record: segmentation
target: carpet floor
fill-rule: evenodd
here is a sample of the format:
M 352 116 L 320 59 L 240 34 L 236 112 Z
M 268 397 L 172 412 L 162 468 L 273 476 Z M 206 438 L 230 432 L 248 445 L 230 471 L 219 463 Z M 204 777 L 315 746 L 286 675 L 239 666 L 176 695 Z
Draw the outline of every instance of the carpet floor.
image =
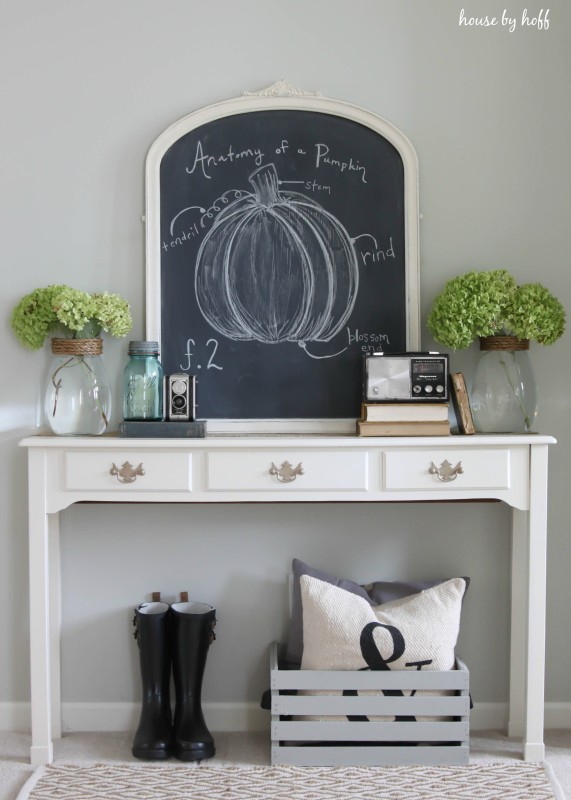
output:
M 270 767 L 239 767 L 196 765 L 177 766 L 97 764 L 87 766 L 75 765 L 52 765 L 39 769 L 19 794 L 18 800 L 159 800 L 348 800 L 473 800 L 554 800 L 555 795 L 542 765 L 516 762 L 449 767 L 318 767 L 306 768 L 282 766 Z
M 200 765 L 183 765 L 175 760 L 146 769 L 144 763 L 133 758 L 130 753 L 131 735 L 119 733 L 75 733 L 66 735 L 54 743 L 54 766 L 86 767 L 92 769 L 100 763 L 103 771 L 111 766 L 136 770 L 142 767 L 145 774 L 156 768 L 180 771 L 185 776 L 208 767 L 208 771 L 223 768 L 232 776 L 259 767 L 267 768 L 269 764 L 269 738 L 267 734 L 220 733 L 215 735 L 217 750 L 216 758 Z M 33 789 L 43 790 L 39 780 L 41 774 L 29 765 L 30 735 L 14 733 L 0 733 L 0 800 L 26 800 L 26 791 L 30 800 L 47 797 L 62 800 L 88 800 L 75 792 L 64 794 L 32 795 Z M 444 769 L 463 770 L 484 765 L 500 764 L 524 767 L 520 774 L 525 781 L 535 772 L 544 784 L 538 791 L 545 791 L 545 781 L 540 766 L 522 763 L 519 742 L 500 733 L 476 733 L 470 738 L 470 767 Z M 546 736 L 546 757 L 555 774 L 559 786 L 558 793 L 545 796 L 571 800 L 571 731 L 547 731 Z M 508 796 L 504 788 L 496 786 L 492 793 L 483 791 L 479 795 L 474 791 L 456 797 L 483 800 L 505 800 Z M 316 768 L 302 770 L 302 800 L 325 800 L 327 794 L 309 795 L 307 789 L 307 783 Z M 139 797 L 145 800 L 171 800 L 171 795 L 160 794 L 150 789 Z M 419 800 L 423 794 L 401 794 L 395 789 L 390 800 Z M 201 794 L 190 793 L 186 787 L 183 795 L 172 795 L 175 800 L 201 800 Z M 249 800 L 277 800 L 281 795 L 242 795 Z M 208 794 L 208 800 L 223 796 L 225 800 L 238 800 L 240 796 L 227 791 L 225 795 Z M 523 789 L 517 800 L 534 800 L 545 795 L 525 793 L 528 789 Z M 345 793 L 343 800 L 359 798 L 352 784 L 350 793 Z M 437 800 L 452 800 L 455 796 L 446 791 Z M 22 795 L 24 785 L 34 774 L 37 779 L 34 787 L 30 782 Z M 105 794 L 93 795 L 93 800 L 108 800 Z M 132 800 L 125 792 L 120 792 L 120 800 Z M 421 768 L 424 776 L 436 768 Z M 297 797 L 288 791 L 287 800 Z M 376 791 L 375 800 L 384 797 Z

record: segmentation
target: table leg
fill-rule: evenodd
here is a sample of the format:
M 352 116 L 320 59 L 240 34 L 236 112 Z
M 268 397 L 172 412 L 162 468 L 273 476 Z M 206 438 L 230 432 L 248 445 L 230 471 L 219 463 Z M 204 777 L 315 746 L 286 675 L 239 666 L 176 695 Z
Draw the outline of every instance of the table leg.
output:
M 30 613 L 31 703 L 32 731 L 31 762 L 34 766 L 53 762 L 53 748 L 51 738 L 50 624 L 49 552 L 49 526 L 46 505 L 46 495 L 44 453 L 37 450 L 29 450 L 29 549 Z
M 524 729 L 525 706 L 524 702 L 526 669 L 526 611 L 528 604 L 527 579 L 528 575 L 528 554 L 527 541 L 529 525 L 529 516 L 528 512 L 512 508 L 511 586 L 510 667 L 508 735 L 512 737 L 523 737 Z
M 60 571 L 59 524 L 59 514 L 48 514 L 49 558 L 49 589 L 50 605 L 49 610 L 50 632 L 50 654 L 51 718 L 51 732 L 54 739 L 62 737 L 61 688 L 60 653 L 61 623 L 61 594 Z
M 524 757 L 525 761 L 543 761 L 545 751 L 543 739 L 544 721 L 545 642 L 546 594 L 547 497 L 548 461 L 548 449 L 546 445 L 531 446 L 530 483 L 530 508 L 528 517 L 527 548 L 528 601 L 526 616 L 526 657 L 525 700 Z

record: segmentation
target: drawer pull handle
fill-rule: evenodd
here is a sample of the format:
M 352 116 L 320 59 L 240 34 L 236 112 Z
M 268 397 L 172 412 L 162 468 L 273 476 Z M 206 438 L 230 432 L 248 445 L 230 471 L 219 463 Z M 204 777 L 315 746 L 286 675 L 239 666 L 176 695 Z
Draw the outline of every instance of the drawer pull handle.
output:
M 137 476 L 143 476 L 145 473 L 142 463 L 135 467 L 128 462 L 124 462 L 120 469 L 113 463 L 109 474 L 116 476 L 119 482 L 127 484 L 132 483 L 136 480 Z
M 460 461 L 453 467 L 451 463 L 447 460 L 444 460 L 438 468 L 432 461 L 429 469 L 429 473 L 436 476 L 442 482 L 450 482 L 456 480 L 457 476 L 464 473 L 464 470 L 462 466 L 462 462 Z
M 294 481 L 298 475 L 303 475 L 304 473 L 301 462 L 294 468 L 288 461 L 284 461 L 280 467 L 276 467 L 273 461 L 269 470 L 269 474 L 276 477 L 279 482 L 285 483 L 289 483 Z

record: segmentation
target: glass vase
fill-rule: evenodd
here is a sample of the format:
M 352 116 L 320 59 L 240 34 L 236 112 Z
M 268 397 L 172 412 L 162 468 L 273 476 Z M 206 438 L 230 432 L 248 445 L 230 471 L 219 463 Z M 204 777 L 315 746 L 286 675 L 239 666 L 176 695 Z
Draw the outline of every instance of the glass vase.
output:
M 44 406 L 46 419 L 53 433 L 59 435 L 98 435 L 104 433 L 108 427 L 111 411 L 111 393 L 102 358 L 102 339 L 59 339 L 52 339 L 52 360 L 49 366 Z
M 475 426 L 478 432 L 487 433 L 524 433 L 532 431 L 538 409 L 536 381 L 529 353 L 529 341 L 510 336 L 483 337 L 480 341 L 481 356 L 477 367 L 470 399 Z

